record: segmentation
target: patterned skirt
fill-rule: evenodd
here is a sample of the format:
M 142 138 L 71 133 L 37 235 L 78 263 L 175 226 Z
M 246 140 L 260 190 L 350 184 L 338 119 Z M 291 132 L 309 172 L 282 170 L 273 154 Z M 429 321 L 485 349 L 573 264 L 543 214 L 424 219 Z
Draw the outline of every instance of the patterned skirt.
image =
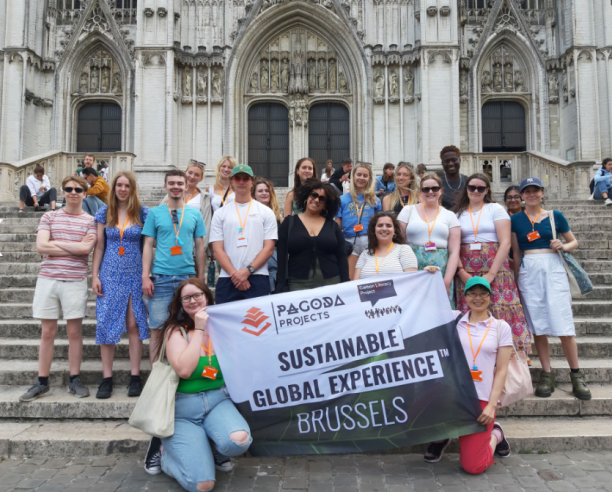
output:
M 449 256 L 448 249 L 437 249 L 434 251 L 426 251 L 423 246 L 410 245 L 418 261 L 418 271 L 424 270 L 425 267 L 430 266 L 436 266 L 440 268 L 442 276 L 444 279 Z M 450 291 L 449 300 L 453 310 L 455 309 L 454 280 L 450 286 Z
M 491 301 L 489 309 L 495 319 L 502 319 L 508 323 L 512 329 L 514 343 L 517 350 L 531 353 L 531 336 L 516 285 L 509 267 L 509 263 L 506 259 L 497 274 L 492 284 Z M 466 271 L 473 276 L 483 276 L 488 273 L 490 268 L 494 261 L 499 245 L 498 243 L 482 243 L 482 249 L 472 251 L 469 244 L 461 244 L 460 259 Z M 464 295 L 464 284 L 459 277 L 456 277 L 456 291 L 457 309 L 466 314 L 469 308 Z

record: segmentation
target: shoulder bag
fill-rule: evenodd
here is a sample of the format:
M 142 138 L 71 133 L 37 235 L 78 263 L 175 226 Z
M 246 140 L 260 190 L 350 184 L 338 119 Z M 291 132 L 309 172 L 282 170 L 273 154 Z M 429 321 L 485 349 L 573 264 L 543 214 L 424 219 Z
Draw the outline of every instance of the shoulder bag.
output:
M 289 292 L 288 278 L 289 276 L 288 270 L 289 262 L 289 257 L 288 252 L 285 261 L 285 277 L 283 280 L 282 278 L 283 284 L 276 287 L 274 294 L 284 293 Z M 286 220 L 289 220 L 289 224 L 288 229 L 286 241 L 288 246 L 289 239 L 291 236 L 292 229 L 294 224 L 294 220 L 296 220 L 294 215 L 289 215 Z
M 531 377 L 526 355 L 524 351 L 517 352 L 513 344 L 512 348 L 513 352 L 509 362 L 505 384 L 500 399 L 501 406 L 508 406 L 523 399 L 527 396 L 533 393 L 533 389 Z M 498 320 L 497 331 L 498 349 L 500 342 L 501 334 L 500 330 L 501 326 L 501 320 Z
M 557 252 L 565 268 L 568 278 L 572 297 L 581 297 L 593 291 L 593 285 L 588 275 L 571 254 L 558 249 Z M 549 218 L 552 230 L 553 240 L 557 238 L 556 227 L 554 217 L 554 211 L 550 210 L 549 213 Z
M 168 362 L 164 362 L 165 350 L 168 335 L 163 340 L 158 360 L 154 364 L 151 372 L 140 396 L 128 421 L 129 425 L 140 430 L 149 435 L 161 438 L 169 437 L 174 434 L 175 416 L 175 405 L 176 393 L 180 378 Z M 179 327 L 184 337 L 187 338 L 184 328 Z

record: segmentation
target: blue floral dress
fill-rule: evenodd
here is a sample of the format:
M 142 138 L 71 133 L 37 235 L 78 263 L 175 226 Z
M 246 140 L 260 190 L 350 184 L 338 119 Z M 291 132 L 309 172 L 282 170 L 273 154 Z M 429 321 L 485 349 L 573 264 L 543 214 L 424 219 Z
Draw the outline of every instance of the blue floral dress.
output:
M 106 247 L 100 268 L 99 279 L 101 280 L 103 296 L 96 299 L 96 315 L 97 319 L 96 338 L 96 344 L 104 344 L 113 345 L 119 342 L 122 334 L 127 332 L 125 319 L 130 295 L 132 299 L 132 306 L 139 332 L 140 341 L 148 338 L 148 327 L 146 307 L 142 299 L 142 255 L 140 249 L 140 242 L 142 226 L 135 224 L 124 231 L 123 237 L 124 255 L 120 256 L 118 252 L 121 242 L 118 228 L 105 228 L 106 240 Z M 107 205 L 99 209 L 95 216 L 94 222 L 106 224 Z M 146 220 L 149 209 L 143 206 L 141 217 Z

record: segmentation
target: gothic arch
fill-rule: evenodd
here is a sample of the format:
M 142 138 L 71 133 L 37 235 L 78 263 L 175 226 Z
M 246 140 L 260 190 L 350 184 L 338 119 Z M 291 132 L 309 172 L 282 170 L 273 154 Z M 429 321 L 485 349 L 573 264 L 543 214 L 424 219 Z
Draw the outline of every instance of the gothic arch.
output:
M 232 96 L 226 99 L 225 112 L 226 138 L 230 151 L 235 153 L 239 159 L 247 158 L 247 114 L 251 102 L 274 101 L 283 100 L 285 105 L 290 106 L 292 98 L 309 100 L 306 114 L 311 103 L 324 100 L 341 102 L 350 107 L 351 143 L 351 154 L 362 156 L 368 152 L 368 137 L 364 135 L 357 136 L 357 131 L 363 131 L 365 118 L 364 111 L 364 99 L 368 90 L 369 68 L 364 50 L 352 31 L 338 15 L 319 4 L 299 1 L 280 3 L 258 14 L 262 1 L 256 3 L 237 36 L 235 47 L 226 64 L 226 87 L 235 87 Z M 345 77 L 348 89 L 345 93 L 324 91 L 312 93 L 307 86 L 290 97 L 287 91 L 249 93 L 250 83 L 254 73 L 261 74 L 258 65 L 265 56 L 264 52 L 271 53 L 270 46 L 283 35 L 300 31 L 302 35 L 315 37 L 325 45 L 333 57 L 340 73 Z M 301 153 L 304 155 L 291 155 L 292 162 L 306 154 L 308 146 L 303 142 L 291 148 L 294 154 Z M 281 56 L 283 46 L 279 44 L 277 53 L 270 56 Z M 302 63 L 308 63 L 308 53 L 304 52 Z M 294 53 L 289 53 L 289 63 L 294 63 Z M 307 122 L 301 128 L 307 130 Z M 330 66 L 328 56 L 325 62 Z M 317 50 L 316 61 L 320 54 Z

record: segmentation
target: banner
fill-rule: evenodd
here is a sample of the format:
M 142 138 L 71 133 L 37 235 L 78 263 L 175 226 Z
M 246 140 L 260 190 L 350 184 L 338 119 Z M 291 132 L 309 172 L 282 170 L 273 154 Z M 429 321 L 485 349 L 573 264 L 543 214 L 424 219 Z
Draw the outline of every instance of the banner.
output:
M 481 410 L 465 356 L 457 334 L 455 321 L 440 273 L 417 272 L 350 282 L 321 288 L 258 298 L 209 307 L 209 330 L 231 398 L 250 426 L 253 438 L 250 451 L 254 456 L 359 452 L 402 447 L 479 432 L 485 429 L 476 422 Z

